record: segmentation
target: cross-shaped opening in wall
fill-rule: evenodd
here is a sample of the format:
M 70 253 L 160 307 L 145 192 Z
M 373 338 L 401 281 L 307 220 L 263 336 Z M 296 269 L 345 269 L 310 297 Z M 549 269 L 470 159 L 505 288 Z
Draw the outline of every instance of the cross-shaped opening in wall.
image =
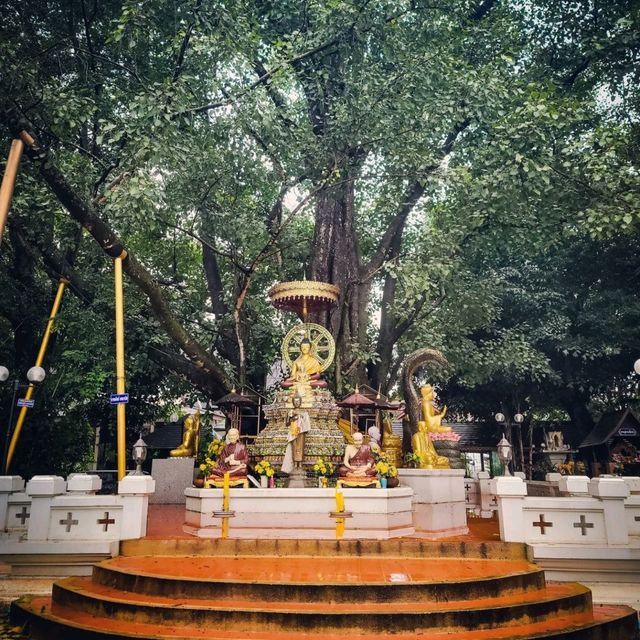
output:
M 78 525 L 78 520 L 74 519 L 72 519 L 72 514 L 71 512 L 67 512 L 67 516 L 66 520 L 62 520 L 62 519 L 59 521 L 60 525 L 66 525 L 66 532 L 70 532 L 72 526 L 77 525 Z
M 546 522 L 544 516 L 544 514 L 539 514 L 539 521 L 533 523 L 534 528 L 535 527 L 539 527 L 540 529 L 541 535 L 545 535 L 546 533 L 546 528 L 554 526 L 552 522 Z
M 585 515 L 580 515 L 580 522 L 573 523 L 573 528 L 581 528 L 581 535 L 585 536 L 587 535 L 586 530 L 594 527 L 594 524 L 586 522 L 586 518 Z
M 111 518 L 109 518 L 109 512 L 104 512 L 104 516 L 102 519 L 98 519 L 96 523 L 104 525 L 103 526 L 103 531 L 107 531 L 110 524 L 115 524 L 115 519 Z
M 30 516 L 30 514 L 27 510 L 27 506 L 22 506 L 21 512 L 15 514 L 15 517 L 19 519 L 21 525 L 24 525 L 26 521 Z

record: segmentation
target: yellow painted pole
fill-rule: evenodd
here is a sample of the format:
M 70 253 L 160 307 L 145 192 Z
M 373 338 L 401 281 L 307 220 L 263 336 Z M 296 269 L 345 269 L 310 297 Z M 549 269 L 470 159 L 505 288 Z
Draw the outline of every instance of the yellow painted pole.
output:
M 64 279 L 60 279 L 57 291 L 43 336 L 37 358 L 34 367 L 41 367 L 44 359 L 55 319 L 60 307 L 65 287 L 68 281 Z M 8 472 L 26 416 L 28 407 L 21 407 L 8 450 L 5 472 Z M 26 391 L 24 398 L 28 400 L 32 398 L 34 390 L 34 384 L 30 383 Z
M 123 249 L 119 256 L 114 258 L 115 289 L 115 324 L 116 356 L 116 394 L 125 394 L 125 368 L 124 335 L 124 310 L 122 264 L 123 260 L 127 257 L 127 252 Z M 122 480 L 126 473 L 126 406 L 123 402 L 116 405 L 117 417 L 117 455 L 118 481 Z
M 16 179 L 20 161 L 25 145 L 30 145 L 34 143 L 33 139 L 26 131 L 22 131 L 19 138 L 13 140 L 11 146 L 4 174 L 0 188 L 0 243 L 3 235 L 11 203 Z
M 336 491 L 335 495 L 336 501 L 336 513 L 344 513 L 345 507 L 344 496 L 342 492 L 339 487 L 336 487 Z M 340 540 L 343 537 L 345 529 L 345 517 L 336 517 L 336 539 Z
M 229 508 L 230 475 L 228 471 L 224 473 L 223 490 L 223 505 L 222 509 L 225 514 L 228 514 L 223 517 L 222 526 L 221 537 L 224 539 L 228 538 L 229 526 L 229 520 L 228 516 Z

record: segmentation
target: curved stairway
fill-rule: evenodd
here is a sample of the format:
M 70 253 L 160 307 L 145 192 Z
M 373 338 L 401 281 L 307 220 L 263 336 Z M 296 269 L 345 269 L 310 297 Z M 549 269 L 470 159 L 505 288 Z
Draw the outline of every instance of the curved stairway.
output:
M 439 640 L 455 634 L 457 640 L 548 638 L 580 640 L 632 640 L 637 638 L 637 614 L 627 607 L 592 607 L 590 590 L 578 584 L 545 584 L 543 572 L 528 561 L 525 545 L 463 542 L 433 543 L 418 540 L 376 541 L 177 540 L 131 541 L 122 545 L 123 555 L 97 564 L 91 578 L 68 578 L 55 583 L 52 598 L 26 597 L 12 604 L 12 621 L 27 624 L 32 639 L 121 639 L 125 638 L 251 640 L 310 640 L 321 633 L 323 640 L 379 638 Z

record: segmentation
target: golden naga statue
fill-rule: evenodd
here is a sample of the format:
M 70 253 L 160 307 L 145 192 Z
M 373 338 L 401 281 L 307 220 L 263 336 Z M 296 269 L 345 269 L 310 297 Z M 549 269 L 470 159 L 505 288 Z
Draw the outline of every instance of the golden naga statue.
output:
M 449 468 L 449 462 L 447 458 L 438 454 L 428 433 L 450 431 L 450 427 L 442 427 L 442 418 L 446 415 L 446 407 L 441 413 L 437 413 L 433 404 L 433 389 L 429 384 L 421 388 L 421 399 L 417 394 L 413 381 L 413 375 L 416 370 L 426 364 L 437 365 L 444 367 L 448 365 L 446 358 L 439 351 L 431 349 L 420 349 L 409 355 L 404 363 L 402 382 L 407 412 L 406 419 L 405 438 L 410 438 L 412 451 L 421 457 L 420 469 Z
M 169 457 L 195 457 L 197 452 L 197 447 L 200 424 L 200 414 L 198 410 L 194 416 L 190 415 L 185 418 L 184 423 L 183 439 L 181 445 L 169 452 Z
M 453 428 L 446 426 L 442 426 L 442 419 L 446 416 L 447 408 L 445 405 L 441 413 L 437 413 L 433 403 L 434 397 L 433 389 L 431 385 L 427 384 L 420 388 L 422 399 L 421 405 L 423 421 L 426 423 L 428 432 L 438 433 L 451 432 Z

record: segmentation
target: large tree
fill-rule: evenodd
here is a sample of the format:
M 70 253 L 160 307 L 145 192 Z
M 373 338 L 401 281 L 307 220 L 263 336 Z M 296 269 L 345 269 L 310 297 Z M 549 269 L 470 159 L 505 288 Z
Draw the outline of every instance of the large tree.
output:
M 488 299 L 499 297 L 467 264 L 482 261 L 481 250 L 515 251 L 556 245 L 570 234 L 625 232 L 638 223 L 637 92 L 638 23 L 633 3 L 553 2 L 520 3 L 496 0 L 456 0 L 439 4 L 384 0 L 181 2 L 33 1 L 26 12 L 22 2 L 9 0 L 5 7 L 0 49 L 3 67 L 1 120 L 7 140 L 24 127 L 36 138 L 17 189 L 9 237 L 13 269 L 29 287 L 30 270 L 15 235 L 40 255 L 54 277 L 63 270 L 80 285 L 88 267 L 106 276 L 111 268 L 80 240 L 59 207 L 90 234 L 104 252 L 121 243 L 130 252 L 124 268 L 151 314 L 149 356 L 215 397 L 236 382 L 261 386 L 281 326 L 264 300 L 264 289 L 277 280 L 307 276 L 340 285 L 340 306 L 328 317 L 318 318 L 330 327 L 338 344 L 337 385 L 364 379 L 389 390 L 394 384 L 400 360 L 411 344 L 435 342 L 439 334 L 416 331 L 457 308 L 453 333 L 465 342 L 478 330 L 462 306 L 450 305 L 453 294 L 467 298 L 471 280 Z

